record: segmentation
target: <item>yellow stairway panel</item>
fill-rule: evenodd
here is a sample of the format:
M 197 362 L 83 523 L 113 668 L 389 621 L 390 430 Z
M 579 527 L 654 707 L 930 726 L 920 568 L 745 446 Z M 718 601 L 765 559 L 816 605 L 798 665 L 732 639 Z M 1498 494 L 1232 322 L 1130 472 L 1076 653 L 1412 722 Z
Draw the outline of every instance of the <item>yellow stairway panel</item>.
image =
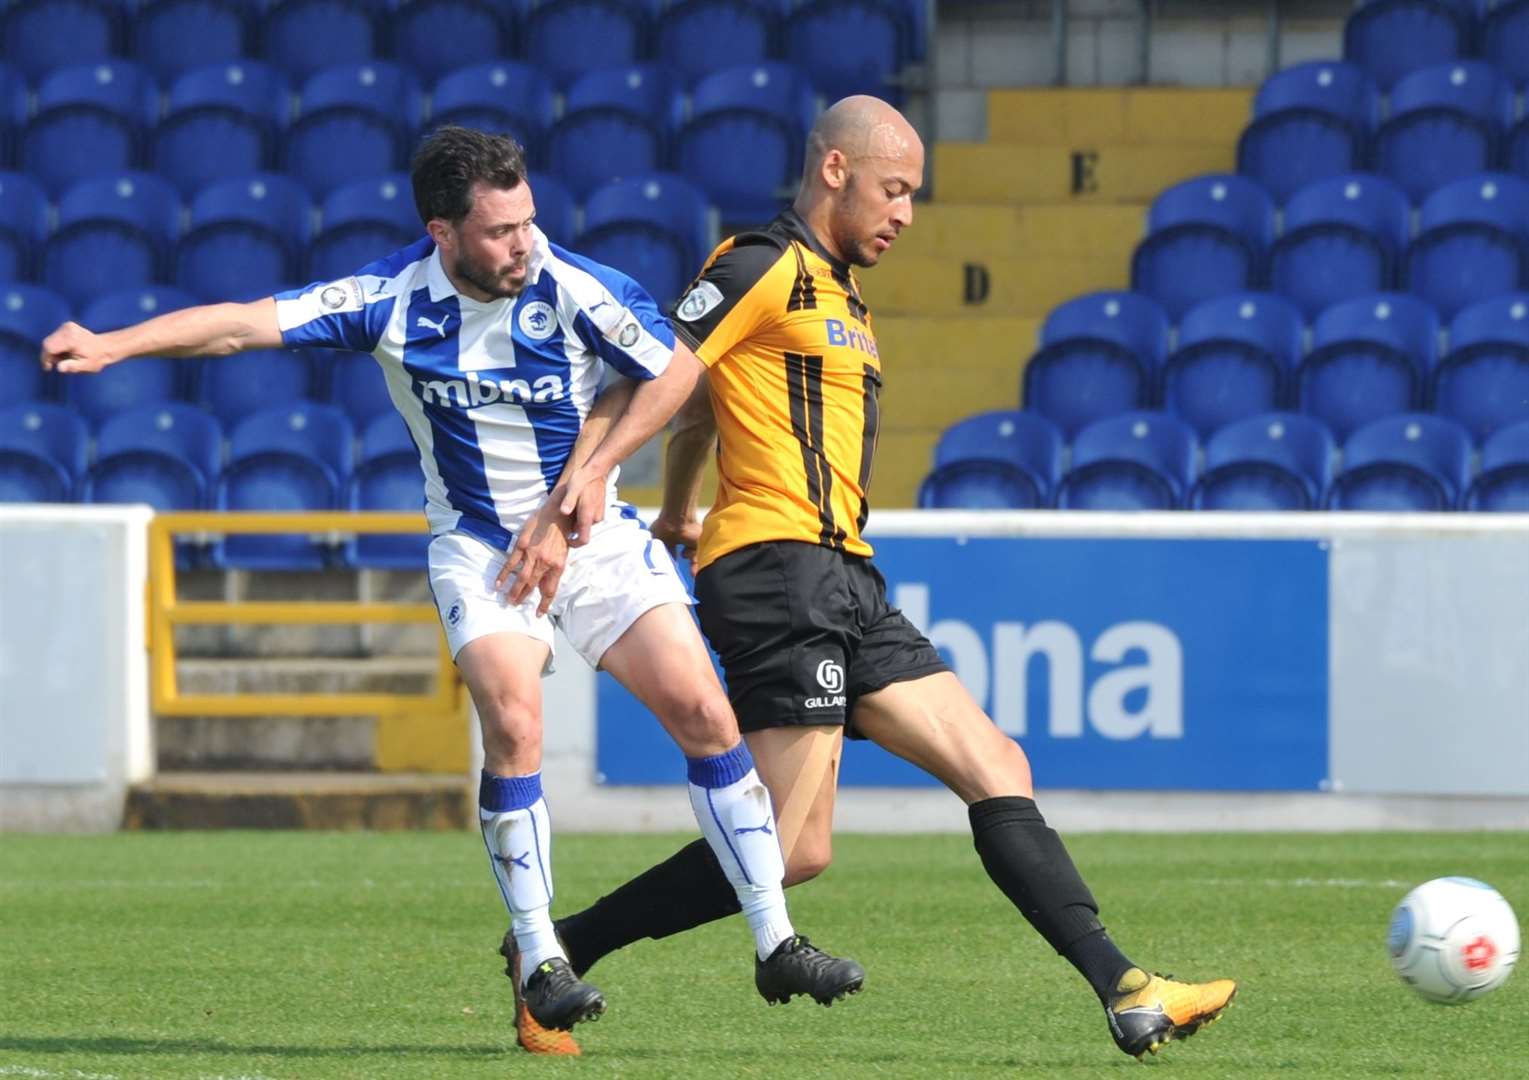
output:
M 1233 145 L 1250 116 L 1252 89 L 1146 88 L 1114 89 L 1083 88 L 1077 89 L 1005 89 L 988 92 L 988 140 L 993 143 L 1053 143 L 1081 149 L 1111 143 L 1182 146 L 1188 144 L 1219 146 Z
M 1251 119 L 1253 88 L 1208 89 L 1198 88 L 1140 88 L 1125 91 L 1126 141 L 1139 144 L 1155 145 L 1206 144 L 1234 148 L 1243 129 Z
M 1054 144 L 1014 144 L 938 142 L 934 154 L 938 196 L 942 201 L 961 203 L 1053 203 L 1082 201 L 1150 203 L 1165 187 L 1200 173 L 1233 171 L 1235 163 L 1234 145 L 1138 146 L 1120 143 L 1080 149 Z
M 1017 245 L 1012 254 L 1024 257 L 1049 256 L 1084 257 L 1091 259 L 1118 260 L 1126 266 L 1144 231 L 1146 208 L 1138 204 L 1076 203 L 1027 205 L 1018 210 L 1020 224 Z
M 1036 317 L 980 316 L 921 317 L 888 316 L 874 318 L 878 350 L 889 380 L 911 366 L 978 368 L 1001 362 L 1010 365 L 1033 349 L 1041 321 Z M 883 422 L 907 425 L 911 420 L 884 412 Z
M 862 292 L 874 315 L 927 315 L 1042 316 L 1058 303 L 1084 292 L 1127 286 L 1129 266 L 1117 257 L 1099 259 L 1040 256 L 1033 258 L 971 260 L 943 257 L 890 258 L 861 277 Z
M 873 511 L 915 507 L 918 485 L 929 469 L 934 446 L 940 429 L 925 428 L 913 430 L 883 430 L 878 442 L 869 500 Z
M 1146 214 L 1144 205 L 1078 201 L 1062 203 L 1017 205 L 922 203 L 916 210 L 913 225 L 903 231 L 882 265 L 917 256 L 946 256 L 979 261 L 990 258 L 1056 255 L 1128 259 L 1142 232 Z
M 941 203 L 916 203 L 912 224 L 901 232 L 891 251 L 882 257 L 885 261 L 896 260 L 911 255 L 944 255 L 961 256 L 1014 254 L 1019 243 L 1022 211 L 1020 207 L 985 203 Z

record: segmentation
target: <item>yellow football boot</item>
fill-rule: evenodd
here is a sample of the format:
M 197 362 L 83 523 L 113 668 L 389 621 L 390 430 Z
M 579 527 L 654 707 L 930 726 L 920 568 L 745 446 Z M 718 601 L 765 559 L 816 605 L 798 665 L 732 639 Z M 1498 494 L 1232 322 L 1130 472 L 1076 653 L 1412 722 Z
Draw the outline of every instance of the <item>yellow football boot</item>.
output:
M 1219 1017 L 1233 1000 L 1238 986 L 1233 980 L 1220 979 L 1204 983 L 1185 983 L 1133 967 L 1122 976 L 1105 1010 L 1113 1039 L 1122 1051 L 1137 1058 L 1147 1052 L 1155 1053 L 1168 1042 L 1187 1038 Z

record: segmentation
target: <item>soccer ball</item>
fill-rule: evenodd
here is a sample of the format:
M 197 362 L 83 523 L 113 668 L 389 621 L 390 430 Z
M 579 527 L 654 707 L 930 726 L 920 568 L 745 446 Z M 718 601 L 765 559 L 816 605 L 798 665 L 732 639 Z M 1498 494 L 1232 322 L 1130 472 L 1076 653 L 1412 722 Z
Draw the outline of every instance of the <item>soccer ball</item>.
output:
M 1392 912 L 1387 944 L 1394 967 L 1402 979 L 1427 1000 L 1448 1005 L 1471 1001 L 1502 985 L 1510 975 L 1520 952 L 1520 934 L 1516 918 L 1509 904 L 1492 886 L 1468 877 L 1448 877 L 1431 880 L 1413 889 Z

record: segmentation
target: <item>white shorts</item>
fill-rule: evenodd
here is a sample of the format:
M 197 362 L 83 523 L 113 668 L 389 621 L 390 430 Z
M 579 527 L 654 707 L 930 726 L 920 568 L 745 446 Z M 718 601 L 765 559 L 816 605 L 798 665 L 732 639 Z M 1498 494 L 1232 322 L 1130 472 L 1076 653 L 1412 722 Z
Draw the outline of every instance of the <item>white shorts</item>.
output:
M 451 532 L 434 537 L 428 549 L 430 583 L 453 658 L 471 641 L 491 633 L 512 632 L 529 636 L 554 649 L 554 627 L 560 628 L 578 653 L 596 669 L 606 652 L 644 612 L 665 603 L 694 604 L 664 545 L 654 539 L 632 509 L 611 505 L 604 520 L 594 528 L 589 545 L 570 549 L 568 561 L 547 616 L 535 614 L 541 598 L 535 590 L 520 606 L 511 605 L 494 585 L 508 554 L 465 532 Z M 550 650 L 545 672 L 553 670 Z

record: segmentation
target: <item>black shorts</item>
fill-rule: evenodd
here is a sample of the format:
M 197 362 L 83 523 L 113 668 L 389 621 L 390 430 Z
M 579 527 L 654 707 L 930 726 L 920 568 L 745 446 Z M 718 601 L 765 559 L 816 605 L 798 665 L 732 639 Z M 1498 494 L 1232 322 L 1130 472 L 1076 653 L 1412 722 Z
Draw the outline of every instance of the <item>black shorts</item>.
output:
M 750 545 L 719 558 L 698 573 L 695 591 L 701 628 L 724 667 L 730 700 L 743 732 L 793 725 L 846 724 L 859 697 L 895 683 L 949 670 L 931 643 L 887 600 L 885 581 L 867 558 L 804 542 L 778 541 Z M 845 734 L 858 738 L 850 723 Z

